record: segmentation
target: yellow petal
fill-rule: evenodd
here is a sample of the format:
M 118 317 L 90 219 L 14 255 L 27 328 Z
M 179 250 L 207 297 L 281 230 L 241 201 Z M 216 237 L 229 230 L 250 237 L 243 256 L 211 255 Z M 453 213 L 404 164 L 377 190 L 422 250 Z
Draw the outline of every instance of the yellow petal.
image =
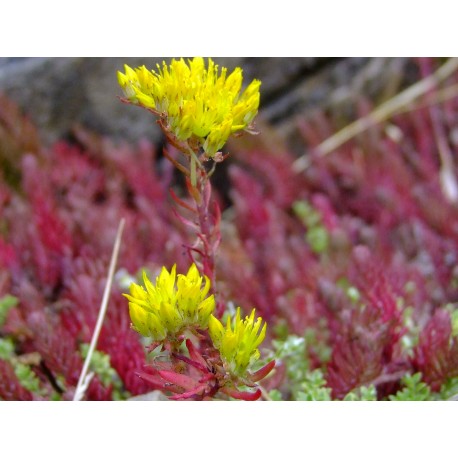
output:
M 217 318 L 212 315 L 211 315 L 208 323 L 210 336 L 216 348 L 219 348 L 221 343 L 222 338 L 224 334 L 224 328 L 222 324 Z

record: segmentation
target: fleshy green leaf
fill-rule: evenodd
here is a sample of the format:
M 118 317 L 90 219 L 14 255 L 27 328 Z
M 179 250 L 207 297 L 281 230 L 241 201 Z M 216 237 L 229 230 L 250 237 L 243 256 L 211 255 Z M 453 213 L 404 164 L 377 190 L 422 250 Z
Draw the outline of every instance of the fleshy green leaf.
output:
M 431 393 L 430 389 L 428 385 L 421 381 L 422 373 L 417 373 L 415 374 L 409 374 L 404 376 L 401 381 L 404 386 L 403 390 L 398 391 L 395 395 L 388 396 L 391 401 L 420 401 L 433 400 L 434 397 Z

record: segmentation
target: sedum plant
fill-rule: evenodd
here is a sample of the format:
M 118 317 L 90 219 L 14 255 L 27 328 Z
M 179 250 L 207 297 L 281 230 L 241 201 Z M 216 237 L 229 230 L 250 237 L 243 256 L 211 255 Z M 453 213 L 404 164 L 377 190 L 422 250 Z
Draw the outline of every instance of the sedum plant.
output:
M 217 164 L 226 158 L 220 150 L 232 134 L 252 128 L 251 124 L 258 111 L 260 96 L 259 89 L 261 82 L 255 79 L 242 91 L 242 68 L 236 68 L 230 75 L 225 67 L 220 69 L 210 58 L 206 66 L 204 59 L 197 57 L 187 62 L 182 59 L 158 65 L 157 70 L 149 70 L 144 66 L 134 69 L 126 65 L 123 73 L 118 71 L 118 80 L 126 98 L 122 101 L 141 106 L 159 117 L 158 123 L 172 146 L 179 152 L 178 156 L 165 152 L 166 157 L 185 176 L 191 203 L 172 194 L 179 207 L 193 216 L 177 215 L 182 223 L 193 228 L 196 234 L 196 242 L 187 248 L 191 263 L 187 274 L 177 274 L 175 264 L 169 272 L 164 266 L 154 284 L 143 272 L 143 286 L 132 282 L 129 294 L 124 294 L 129 302 L 129 311 L 133 329 L 152 340 L 151 350 L 159 346 L 168 353 L 170 360 L 164 368 L 164 362 L 156 361 L 142 377 L 161 389 L 175 393 L 171 399 L 208 399 L 221 392 L 233 398 L 256 400 L 262 395 L 256 383 L 273 369 L 275 362 L 271 361 L 256 371 L 251 370 L 260 356 L 259 347 L 266 336 L 266 325 L 259 316 L 255 321 L 255 309 L 242 320 L 240 307 L 233 318 L 228 315 L 226 327 L 219 321 L 226 307 L 216 290 L 215 256 L 220 240 L 220 211 L 216 202 L 212 202 L 210 178 Z M 207 161 L 212 161 L 214 165 L 207 171 Z M 246 387 L 255 388 L 247 391 Z

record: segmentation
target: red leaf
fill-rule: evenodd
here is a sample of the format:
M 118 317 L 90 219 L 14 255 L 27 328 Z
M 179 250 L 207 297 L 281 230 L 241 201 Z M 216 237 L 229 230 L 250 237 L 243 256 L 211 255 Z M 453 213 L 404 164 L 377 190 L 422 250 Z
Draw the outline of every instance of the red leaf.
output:
M 204 368 L 207 368 L 207 364 L 205 360 L 202 356 L 197 350 L 191 340 L 187 339 L 186 342 L 186 346 L 192 359 L 193 360 L 198 363 Z
M 191 390 L 195 389 L 196 385 L 196 381 L 190 377 L 182 374 L 177 373 L 170 371 L 162 370 L 158 372 L 162 378 L 167 381 L 183 388 L 187 390 Z
M 245 392 L 239 391 L 235 389 L 231 389 L 226 387 L 221 390 L 221 391 L 230 396 L 236 399 L 238 399 L 248 401 L 255 401 L 259 399 L 261 395 L 261 391 L 259 389 L 254 392 Z
M 253 382 L 256 382 L 262 379 L 268 375 L 275 366 L 275 360 L 272 360 L 272 361 L 268 363 L 256 372 L 251 375 L 253 376 L 250 377 Z
M 177 394 L 170 397 L 169 399 L 173 400 L 188 399 L 192 397 L 197 395 L 201 395 L 205 387 L 204 385 L 200 385 L 195 388 L 194 389 L 181 394 Z
M 173 190 L 174 189 L 170 189 L 169 191 L 172 198 L 177 204 L 178 205 L 187 210 L 188 210 L 193 213 L 197 213 L 196 212 L 195 208 L 193 208 L 186 202 L 178 197 Z
M 200 371 L 205 373 L 208 372 L 208 369 L 200 364 L 200 363 L 193 360 L 183 355 L 178 354 L 176 353 L 171 354 L 176 358 L 180 360 L 185 362 L 185 363 L 194 367 Z
M 213 373 L 209 372 L 201 378 L 199 379 L 199 383 L 207 383 L 215 378 L 215 375 Z
M 196 187 L 193 186 L 189 177 L 186 177 L 186 186 L 189 193 L 194 200 L 199 206 L 201 203 L 201 199 L 200 194 Z
M 156 389 L 164 390 L 165 389 L 176 393 L 180 391 L 179 388 L 172 386 L 166 386 L 163 379 L 156 375 L 150 374 L 143 372 L 137 372 L 136 374 L 142 379 L 149 383 Z
M 181 215 L 180 215 L 176 209 L 173 209 L 173 211 L 174 215 L 178 218 L 180 222 L 187 226 L 196 231 L 198 230 L 198 226 L 194 223 Z

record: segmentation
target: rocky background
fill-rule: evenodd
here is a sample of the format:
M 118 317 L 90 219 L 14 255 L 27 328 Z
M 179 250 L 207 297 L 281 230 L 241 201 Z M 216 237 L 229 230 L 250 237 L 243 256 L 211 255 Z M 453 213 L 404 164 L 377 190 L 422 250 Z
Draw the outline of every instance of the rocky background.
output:
M 51 143 L 58 139 L 71 137 L 72 128 L 77 124 L 115 138 L 135 141 L 145 137 L 156 143 L 161 142 L 161 132 L 154 123 L 154 119 L 135 107 L 120 103 L 116 96 L 121 95 L 116 76 L 117 70 L 122 70 L 124 62 L 133 67 L 145 64 L 149 68 L 155 68 L 156 63 L 169 58 L 0 58 L 0 91 L 19 104 L 38 127 L 45 143 Z M 295 142 L 297 119 L 312 113 L 314 109 L 321 108 L 327 110 L 344 125 L 354 117 L 355 101 L 365 96 L 374 103 L 387 99 L 416 78 L 415 67 L 409 58 L 277 58 L 231 57 L 227 58 L 213 58 L 216 62 L 231 69 L 238 65 L 243 68 L 245 82 L 257 77 L 262 81 L 259 123 L 265 122 L 275 127 L 275 131 L 298 154 L 302 154 L 303 142 Z

